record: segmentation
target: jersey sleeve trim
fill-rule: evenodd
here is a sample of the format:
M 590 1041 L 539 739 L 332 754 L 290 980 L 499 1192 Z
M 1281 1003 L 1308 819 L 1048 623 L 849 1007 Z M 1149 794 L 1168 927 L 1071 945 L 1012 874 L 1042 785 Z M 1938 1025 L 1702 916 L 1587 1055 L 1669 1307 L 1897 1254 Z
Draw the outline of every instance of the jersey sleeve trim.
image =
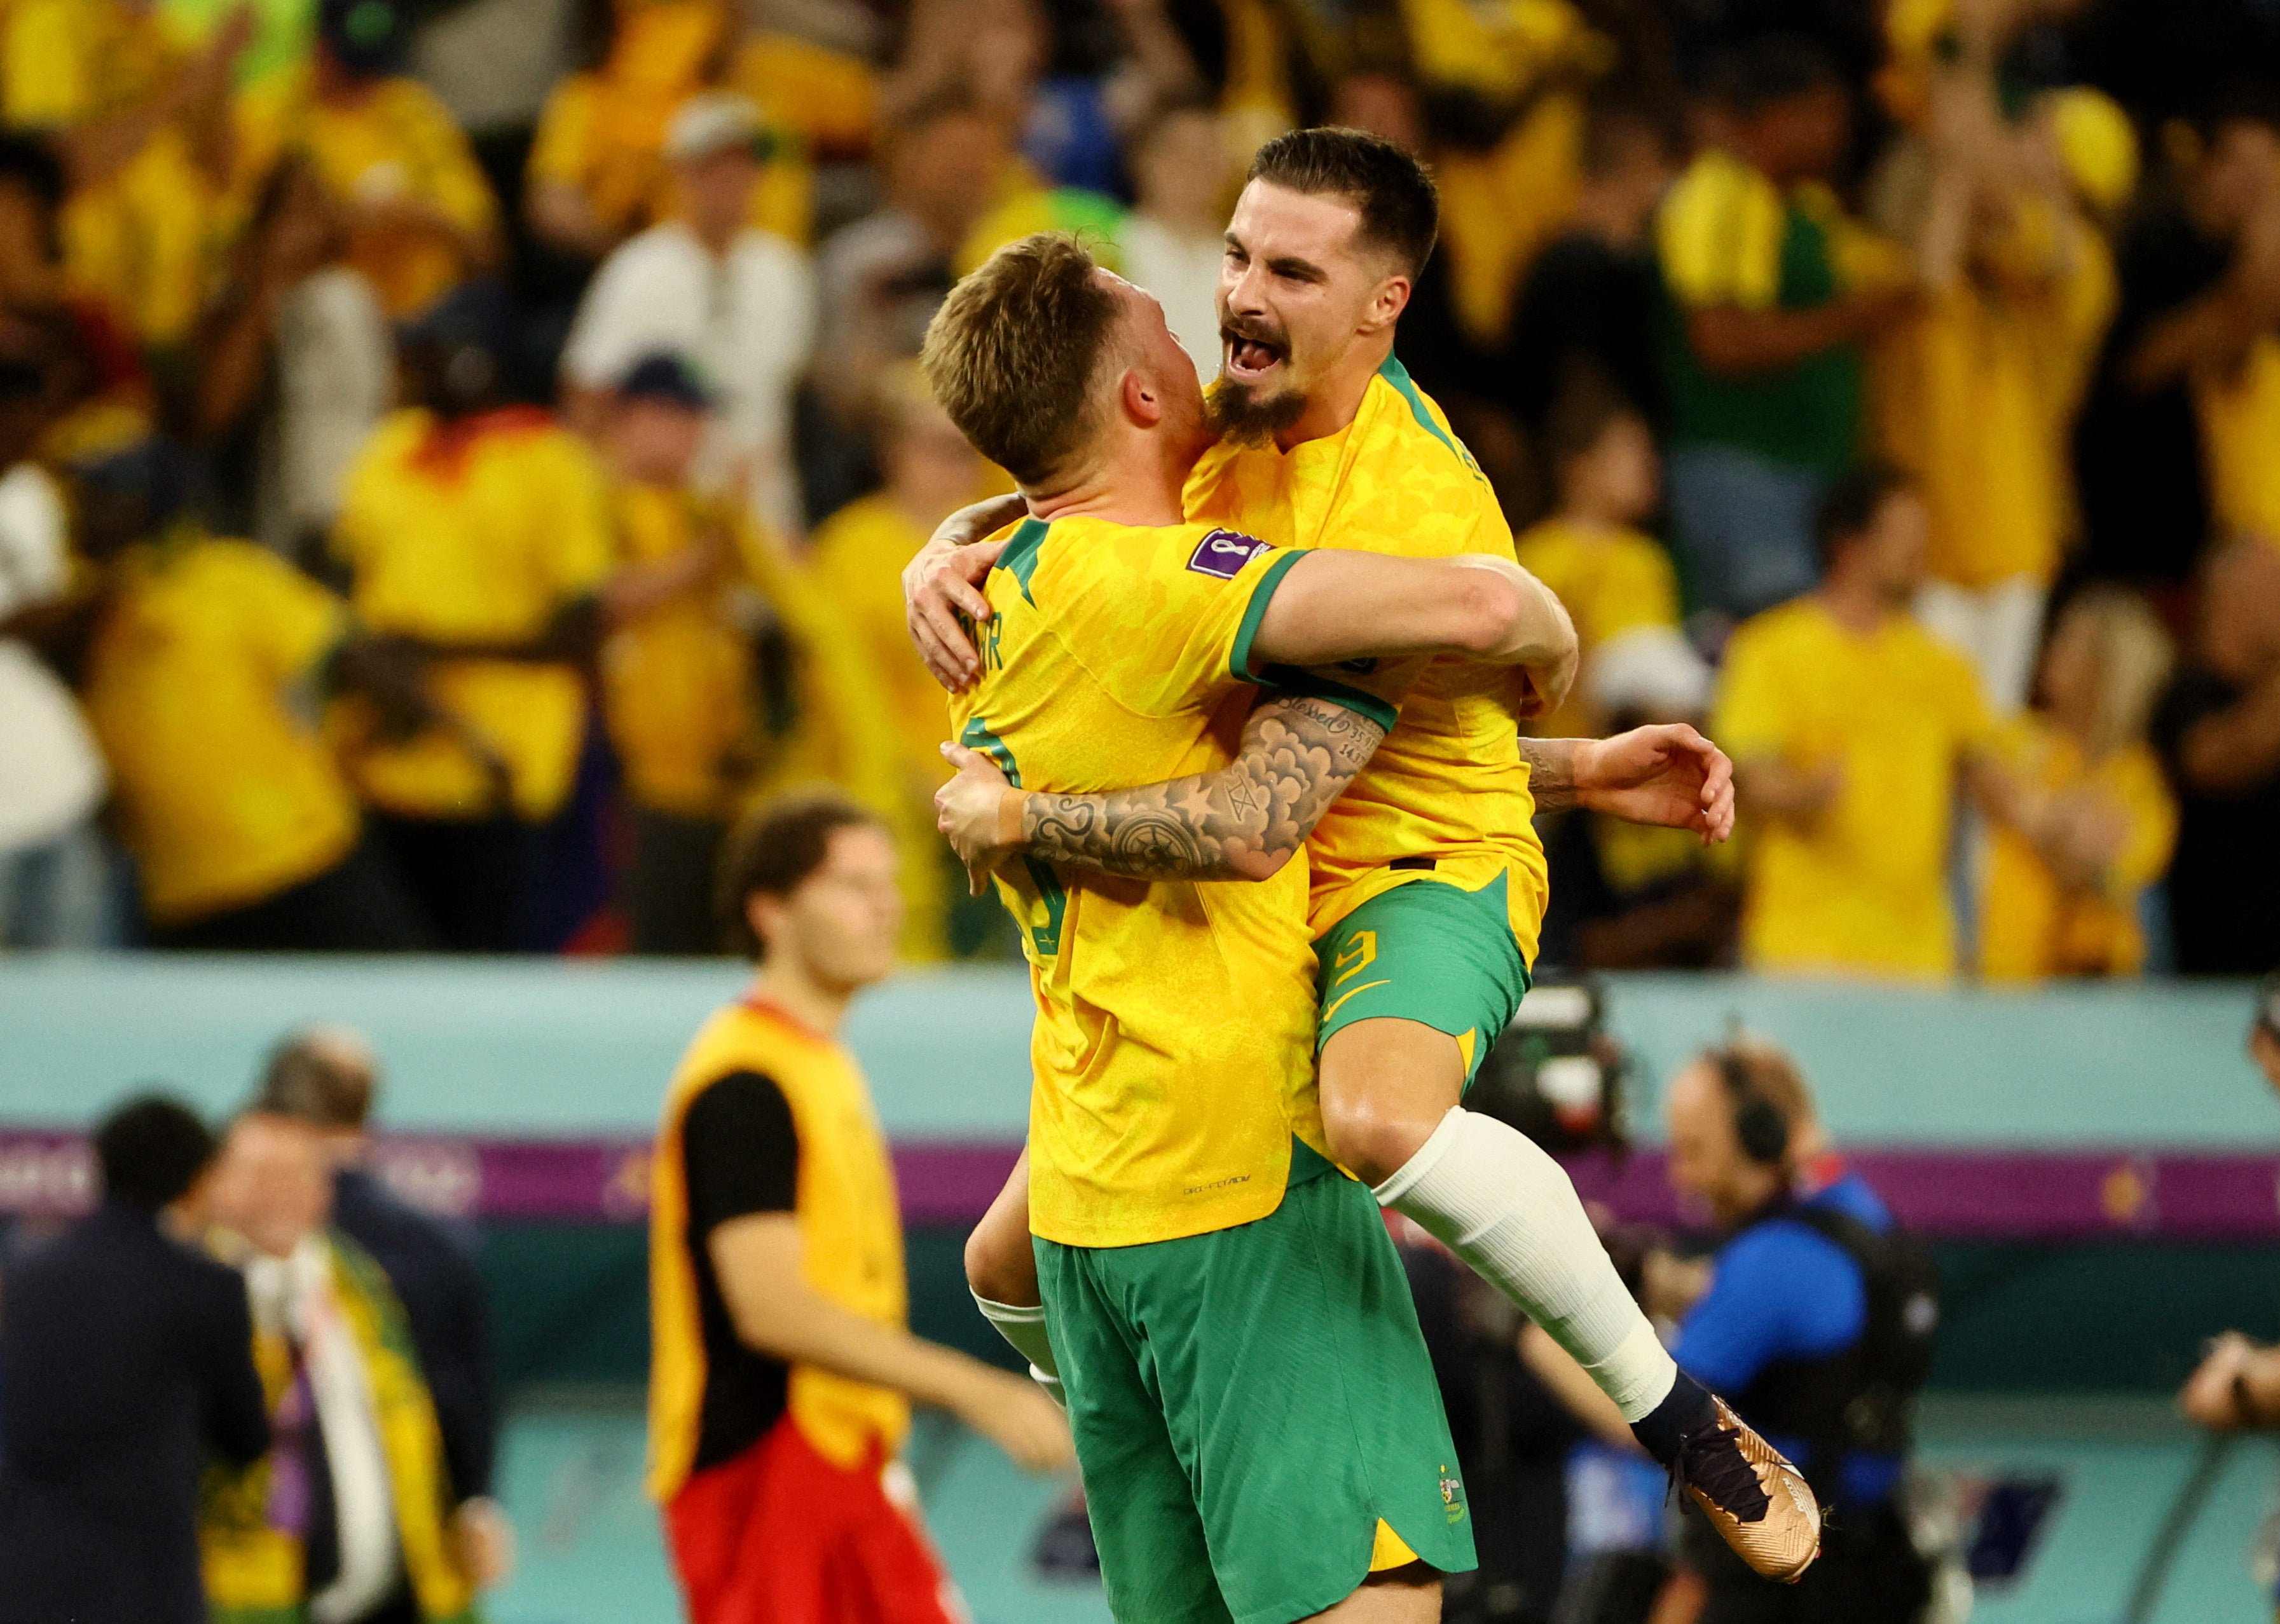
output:
M 1313 671 L 1290 666 L 1275 665 L 1253 680 L 1280 694 L 1295 695 L 1319 698 L 1360 713 L 1390 734 L 1398 721 L 1398 710 L 1388 701 Z
M 1269 563 L 1255 586 L 1233 641 L 1229 661 L 1229 674 L 1239 682 L 1256 683 L 1261 679 L 1252 671 L 1252 645 L 1273 596 L 1284 576 L 1304 554 L 1297 550 L 1283 550 Z

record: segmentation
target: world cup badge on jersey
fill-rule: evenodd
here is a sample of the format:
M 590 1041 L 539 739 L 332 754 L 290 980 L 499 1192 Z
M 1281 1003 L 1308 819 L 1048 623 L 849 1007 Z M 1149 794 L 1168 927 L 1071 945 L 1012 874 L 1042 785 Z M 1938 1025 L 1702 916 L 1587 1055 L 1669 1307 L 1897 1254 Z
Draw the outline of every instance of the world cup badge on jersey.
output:
M 1226 529 L 1214 529 L 1199 541 L 1186 567 L 1190 571 L 1230 581 L 1267 545 L 1264 541 Z

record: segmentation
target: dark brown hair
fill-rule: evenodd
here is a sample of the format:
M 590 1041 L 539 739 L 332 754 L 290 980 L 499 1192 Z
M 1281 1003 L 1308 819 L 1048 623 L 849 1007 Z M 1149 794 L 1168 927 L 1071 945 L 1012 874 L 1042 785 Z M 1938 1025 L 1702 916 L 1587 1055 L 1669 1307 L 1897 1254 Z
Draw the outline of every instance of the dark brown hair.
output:
M 1405 149 L 1380 136 L 1343 127 L 1320 127 L 1286 133 L 1267 142 L 1255 155 L 1245 178 L 1307 195 L 1335 195 L 1350 200 L 1360 213 L 1360 237 L 1391 253 L 1411 278 L 1421 273 L 1437 243 L 1438 223 L 1438 192 L 1426 166 Z
M 1814 534 L 1823 569 L 1829 567 L 1845 544 L 1872 529 L 1887 500 L 1914 489 L 1914 481 L 1897 466 L 1872 460 L 1857 466 L 1840 474 L 1820 501 L 1815 515 Z
M 1117 301 L 1094 276 L 1098 263 L 1081 243 L 1067 235 L 1043 232 L 1008 243 L 954 288 L 928 325 L 920 359 L 933 394 L 974 448 L 1027 487 L 1046 480 L 1087 442 L 1096 427 L 1095 384 L 1115 330 Z
M 765 958 L 765 946 L 750 923 L 747 904 L 755 894 L 781 897 L 790 895 L 820 869 L 827 859 L 833 835 L 847 827 L 884 827 L 882 819 L 836 790 L 822 789 L 781 795 L 753 808 L 740 820 L 724 843 L 717 872 L 714 909 L 728 947 L 757 964 Z

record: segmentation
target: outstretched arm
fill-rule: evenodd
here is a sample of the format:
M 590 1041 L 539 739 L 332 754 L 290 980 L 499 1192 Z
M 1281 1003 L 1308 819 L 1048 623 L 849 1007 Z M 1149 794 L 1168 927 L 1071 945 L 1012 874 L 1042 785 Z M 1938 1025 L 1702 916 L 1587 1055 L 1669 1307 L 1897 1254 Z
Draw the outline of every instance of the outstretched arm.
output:
M 943 749 L 959 774 L 936 794 L 937 823 L 964 862 L 978 895 L 990 872 L 1009 857 L 1025 854 L 1070 866 L 1151 881 L 1170 878 L 1264 880 L 1280 870 L 1371 755 L 1384 734 L 1378 723 L 1335 703 L 1307 695 L 1265 699 L 1251 714 L 1236 758 L 1221 770 L 1135 789 L 1085 796 L 1031 792 L 1012 788 L 990 758 L 951 743 Z

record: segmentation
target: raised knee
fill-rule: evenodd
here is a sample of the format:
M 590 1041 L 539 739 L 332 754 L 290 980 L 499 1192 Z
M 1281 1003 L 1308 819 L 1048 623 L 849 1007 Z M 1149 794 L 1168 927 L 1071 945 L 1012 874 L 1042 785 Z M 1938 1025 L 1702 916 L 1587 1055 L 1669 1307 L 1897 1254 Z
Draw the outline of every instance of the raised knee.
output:
M 1373 1186 L 1383 1183 L 1406 1165 L 1430 1135 L 1437 1122 L 1416 1120 L 1413 1113 L 1372 1097 L 1366 1089 L 1322 1097 L 1325 1131 L 1333 1157 L 1343 1166 Z
M 1037 1298 L 1034 1258 L 1028 1249 L 1026 1235 L 1018 1235 L 1019 1246 L 1008 1242 L 1007 1227 L 983 1221 L 968 1235 L 964 1252 L 965 1269 L 970 1290 L 987 1301 L 1020 1306 L 1034 1304 Z

